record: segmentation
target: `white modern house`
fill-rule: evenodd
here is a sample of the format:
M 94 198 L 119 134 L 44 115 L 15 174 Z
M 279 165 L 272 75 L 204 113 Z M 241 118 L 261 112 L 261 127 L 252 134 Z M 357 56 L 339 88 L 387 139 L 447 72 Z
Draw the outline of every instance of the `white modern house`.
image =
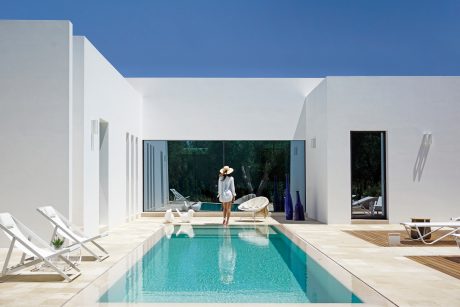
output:
M 112 227 L 133 219 L 142 212 L 143 188 L 143 140 L 305 140 L 305 203 L 309 217 L 327 223 L 350 223 L 352 219 L 351 202 L 351 135 L 356 132 L 379 132 L 382 140 L 382 173 L 384 219 L 391 223 L 406 221 L 413 216 L 444 220 L 460 214 L 457 194 L 460 184 L 460 77 L 337 77 L 313 78 L 124 78 L 85 37 L 73 36 L 72 25 L 69 21 L 0 21 L 0 212 L 9 212 L 27 224 L 39 234 L 42 222 L 35 211 L 36 207 L 51 204 L 90 234 Z M 224 118 L 231 118 L 232 129 L 217 129 Z M 162 186 L 163 202 L 167 199 L 169 187 L 166 181 Z

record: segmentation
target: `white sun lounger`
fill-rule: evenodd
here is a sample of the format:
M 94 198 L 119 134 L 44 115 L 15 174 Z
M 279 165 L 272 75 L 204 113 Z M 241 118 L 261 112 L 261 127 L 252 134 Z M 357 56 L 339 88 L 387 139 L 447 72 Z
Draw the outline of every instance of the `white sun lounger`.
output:
M 359 209 L 363 210 L 364 213 L 368 214 L 372 214 L 371 204 L 376 203 L 374 202 L 379 198 L 371 196 L 367 196 L 352 202 L 352 209 Z M 368 204 L 368 207 L 366 208 L 365 204 Z
M 174 195 L 174 199 L 173 201 L 175 202 L 188 201 L 188 199 L 190 196 L 185 197 L 174 189 L 170 189 L 170 190 L 173 194 Z
M 416 230 L 418 234 L 418 239 L 413 239 L 423 242 L 424 244 L 431 245 L 443 239 L 444 238 L 454 234 L 457 232 L 460 232 L 460 221 L 452 220 L 453 221 L 441 222 L 413 222 L 401 223 L 404 227 L 410 238 L 411 230 Z M 449 231 L 445 234 L 436 239 L 431 242 L 427 242 L 426 239 L 427 236 L 442 229 L 448 229 Z M 428 232 L 422 235 L 421 228 L 429 227 L 435 229 Z
M 453 234 L 454 238 L 455 237 L 458 247 L 460 248 L 460 234 Z
M 11 241 L 1 274 L 2 277 L 23 269 L 33 265 L 44 263 L 55 271 L 67 281 L 70 282 L 81 274 L 79 269 L 62 254 L 72 251 L 72 248 L 66 248 L 56 251 L 51 248 L 48 243 L 43 240 L 23 224 L 13 217 L 8 213 L 0 213 L 0 228 Z M 68 274 L 53 264 L 52 258 L 58 258 L 64 261 L 72 269 L 77 273 L 72 274 Z M 20 262 L 16 265 L 8 267 L 14 246 L 23 252 Z M 74 248 L 79 248 L 75 246 Z
M 109 257 L 109 253 L 101 246 L 95 240 L 102 237 L 107 236 L 107 233 L 100 234 L 92 237 L 86 237 L 83 233 L 79 231 L 74 227 L 72 227 L 71 223 L 61 214 L 56 211 L 52 206 L 46 206 L 44 207 L 37 208 L 37 211 L 43 215 L 52 225 L 54 228 L 53 234 L 51 240 L 58 234 L 64 237 L 69 240 L 71 245 L 79 244 L 83 248 L 99 261 L 102 261 L 108 257 Z M 99 255 L 92 250 L 88 247 L 88 243 L 91 243 L 97 247 L 101 252 L 102 250 L 103 255 Z

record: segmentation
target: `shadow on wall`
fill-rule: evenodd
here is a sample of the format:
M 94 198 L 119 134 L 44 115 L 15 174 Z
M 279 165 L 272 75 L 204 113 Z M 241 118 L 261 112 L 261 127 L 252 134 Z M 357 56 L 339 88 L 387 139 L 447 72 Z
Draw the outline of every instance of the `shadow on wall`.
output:
M 422 176 L 423 172 L 428 156 L 429 151 L 432 143 L 432 137 L 431 133 L 424 133 L 423 136 L 418 153 L 413 169 L 413 181 L 420 181 Z

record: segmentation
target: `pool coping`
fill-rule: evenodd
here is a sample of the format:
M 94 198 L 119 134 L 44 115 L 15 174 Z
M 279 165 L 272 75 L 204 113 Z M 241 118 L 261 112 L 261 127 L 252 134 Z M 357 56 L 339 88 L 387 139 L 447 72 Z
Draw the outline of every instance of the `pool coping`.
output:
M 371 305 L 388 306 L 397 306 L 397 304 L 361 279 L 325 253 L 321 251 L 321 249 L 307 241 L 294 232 L 290 231 L 283 223 L 278 225 L 273 225 L 276 227 L 287 237 L 329 273 L 350 291 L 357 296 L 363 301 L 362 305 L 371 304 Z M 374 293 L 370 296 L 369 290 Z
M 223 306 L 245 306 L 249 305 L 272 306 L 310 306 L 313 304 L 319 306 L 356 306 L 356 303 L 173 303 L 175 302 L 167 303 L 162 302 L 158 303 L 134 303 L 116 302 L 106 303 L 98 302 L 99 298 L 111 287 L 138 261 L 155 245 L 165 236 L 165 224 L 144 241 L 135 247 L 84 288 L 82 289 L 63 304 L 63 306 L 79 306 L 86 305 L 109 306 L 130 306 L 134 305 L 145 306 L 200 306 L 204 305 Z M 342 266 L 318 248 L 302 238 L 297 234 L 288 229 L 282 224 L 267 224 L 267 226 L 275 227 L 341 283 L 350 291 L 359 297 L 364 302 L 358 304 L 361 306 L 397 306 L 396 304 Z M 190 224 L 193 226 L 222 226 L 219 224 L 211 223 L 207 224 Z M 249 227 L 254 225 L 233 225 L 229 227 Z

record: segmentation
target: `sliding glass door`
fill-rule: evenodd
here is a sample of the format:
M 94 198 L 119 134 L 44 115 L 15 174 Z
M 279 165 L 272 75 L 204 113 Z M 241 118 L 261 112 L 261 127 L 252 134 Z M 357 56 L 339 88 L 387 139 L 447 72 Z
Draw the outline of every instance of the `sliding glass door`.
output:
M 353 219 L 387 219 L 386 200 L 386 133 L 382 131 L 351 131 L 350 136 L 351 160 L 351 215 Z

